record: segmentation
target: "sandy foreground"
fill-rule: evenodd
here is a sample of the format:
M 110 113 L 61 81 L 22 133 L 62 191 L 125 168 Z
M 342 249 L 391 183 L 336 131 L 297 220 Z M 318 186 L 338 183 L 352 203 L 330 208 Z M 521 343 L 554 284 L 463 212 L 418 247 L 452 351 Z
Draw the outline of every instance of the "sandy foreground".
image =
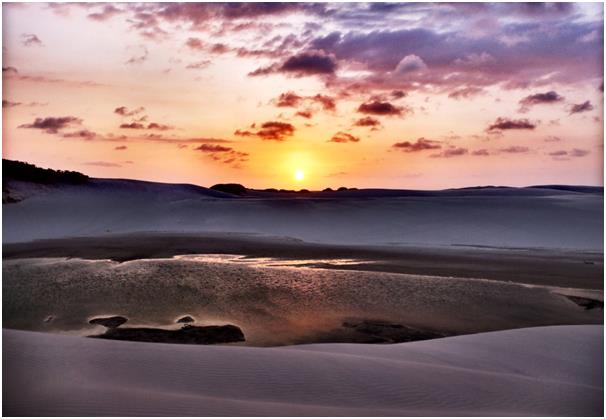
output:
M 392 345 L 320 344 L 273 348 L 152 344 L 109 341 L 3 329 L 3 415 L 368 415 L 552 415 L 603 416 L 603 326 L 554 326 L 487 333 Z

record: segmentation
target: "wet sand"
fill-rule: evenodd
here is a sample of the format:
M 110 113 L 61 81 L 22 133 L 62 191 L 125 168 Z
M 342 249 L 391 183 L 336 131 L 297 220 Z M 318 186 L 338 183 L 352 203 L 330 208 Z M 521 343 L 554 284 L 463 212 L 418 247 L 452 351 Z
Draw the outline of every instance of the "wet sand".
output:
M 335 268 L 331 263 L 322 263 L 317 260 L 336 259 L 354 259 L 360 262 L 335 266 L 339 269 L 465 278 L 480 278 L 529 284 L 588 289 L 603 289 L 603 252 L 560 249 L 512 248 L 457 246 L 428 247 L 400 246 L 371 246 L 333 245 L 305 242 L 297 239 L 249 234 L 211 233 L 190 234 L 182 233 L 139 233 L 108 235 L 97 237 L 82 237 L 40 240 L 29 242 L 3 244 L 3 259 L 46 257 L 80 258 L 93 260 L 108 259 L 120 262 L 141 259 L 164 258 L 187 254 L 233 254 L 256 258 L 268 257 L 277 259 L 309 261 L 309 266 Z
M 326 342 L 395 342 L 535 326 L 574 324 L 603 324 L 603 310 L 598 303 L 587 304 L 587 299 L 603 303 L 602 256 L 594 253 L 561 251 L 456 247 L 452 248 L 351 247 L 310 244 L 294 240 L 236 235 L 198 235 L 146 234 L 80 239 L 48 240 L 22 244 L 4 245 L 3 280 L 3 326 L 8 328 L 87 335 L 103 333 L 103 327 L 88 324 L 95 317 L 117 315 L 128 317 L 128 327 L 179 328 L 178 319 L 186 315 L 194 316 L 196 326 L 233 324 L 241 328 L 247 341 L 237 345 L 264 346 Z

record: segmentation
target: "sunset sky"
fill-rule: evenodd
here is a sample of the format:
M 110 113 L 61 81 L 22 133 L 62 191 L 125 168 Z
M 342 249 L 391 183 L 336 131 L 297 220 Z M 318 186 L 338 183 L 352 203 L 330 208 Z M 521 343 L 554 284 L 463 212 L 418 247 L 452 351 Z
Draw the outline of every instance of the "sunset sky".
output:
M 603 184 L 603 4 L 432 4 L 418 3 L 326 4 L 322 3 L 182 4 L 91 3 L 87 4 L 3 4 L 3 157 L 30 162 L 44 167 L 77 170 L 96 177 L 127 178 L 206 185 L 222 182 L 238 182 L 250 187 L 312 189 L 343 186 L 431 189 L 477 185 Z

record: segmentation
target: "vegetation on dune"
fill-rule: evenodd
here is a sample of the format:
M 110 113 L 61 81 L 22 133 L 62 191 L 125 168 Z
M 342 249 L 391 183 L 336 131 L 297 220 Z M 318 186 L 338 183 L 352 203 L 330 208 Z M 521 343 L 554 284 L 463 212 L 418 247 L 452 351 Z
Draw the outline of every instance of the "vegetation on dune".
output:
M 12 160 L 2 159 L 2 170 L 4 182 L 8 180 L 14 180 L 45 184 L 55 184 L 59 183 L 78 184 L 84 183 L 88 181 L 89 177 L 81 173 L 73 171 L 46 169 L 40 168 L 32 164 Z

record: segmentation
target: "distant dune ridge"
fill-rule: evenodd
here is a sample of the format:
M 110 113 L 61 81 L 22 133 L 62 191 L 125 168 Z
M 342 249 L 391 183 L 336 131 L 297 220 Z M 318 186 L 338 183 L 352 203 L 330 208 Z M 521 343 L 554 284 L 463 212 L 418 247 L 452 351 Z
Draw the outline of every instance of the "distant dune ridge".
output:
M 370 189 L 298 193 L 247 190 L 239 195 L 188 184 L 170 184 L 118 179 L 88 179 L 79 183 L 55 182 L 51 184 L 26 181 L 5 171 L 3 187 L 3 216 L 4 242 L 20 242 L 38 239 L 146 231 L 187 232 L 237 232 L 284 236 L 315 242 L 347 244 L 482 245 L 487 246 L 567 248 L 590 250 L 603 250 L 603 187 L 551 185 L 524 188 L 482 187 L 428 191 Z

